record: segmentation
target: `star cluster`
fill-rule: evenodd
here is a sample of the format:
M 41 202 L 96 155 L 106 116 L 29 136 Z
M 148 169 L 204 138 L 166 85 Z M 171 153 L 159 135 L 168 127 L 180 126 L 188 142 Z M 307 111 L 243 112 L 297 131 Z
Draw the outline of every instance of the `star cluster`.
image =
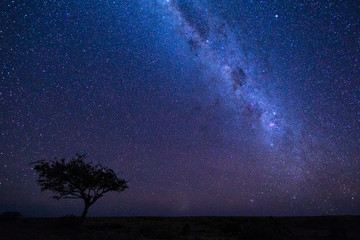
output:
M 70 158 L 75 152 L 88 153 L 88 161 L 100 162 L 116 171 L 118 175 L 129 180 L 129 189 L 121 194 L 109 194 L 94 205 L 89 214 L 94 216 L 107 215 L 294 215 L 359 214 L 360 210 L 360 27 L 359 4 L 354 2 L 318 1 L 236 1 L 214 0 L 94 1 L 40 1 L 33 3 L 5 0 L 0 6 L 0 108 L 0 211 L 18 210 L 29 216 L 58 216 L 78 211 L 81 201 L 66 200 L 58 202 L 49 198 L 50 194 L 41 193 L 36 183 L 36 176 L 29 165 L 30 161 L 60 157 Z

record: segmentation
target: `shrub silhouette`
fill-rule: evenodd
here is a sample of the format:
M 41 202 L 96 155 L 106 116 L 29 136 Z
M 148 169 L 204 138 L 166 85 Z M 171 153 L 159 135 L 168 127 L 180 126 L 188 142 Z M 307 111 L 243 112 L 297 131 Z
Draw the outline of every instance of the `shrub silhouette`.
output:
M 84 160 L 87 154 L 77 154 L 68 162 L 63 159 L 55 159 L 50 161 L 42 160 L 30 163 L 34 166 L 34 170 L 39 174 L 38 182 L 41 187 L 41 191 L 48 190 L 54 192 L 53 198 L 58 199 L 66 198 L 75 199 L 82 199 L 84 202 L 84 209 L 82 215 L 83 219 L 87 214 L 89 207 L 93 204 L 106 193 L 112 191 L 121 192 L 128 188 L 126 180 L 118 178 L 112 169 L 107 168 L 99 164 L 93 165 L 90 163 L 85 163 Z
M 184 224 L 181 231 L 181 235 L 184 236 L 188 236 L 190 232 L 190 226 L 187 222 L 185 225 Z

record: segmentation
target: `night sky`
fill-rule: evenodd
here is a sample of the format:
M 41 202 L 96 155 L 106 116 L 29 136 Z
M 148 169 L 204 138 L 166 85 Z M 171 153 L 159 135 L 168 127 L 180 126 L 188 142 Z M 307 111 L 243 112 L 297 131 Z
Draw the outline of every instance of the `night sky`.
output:
M 89 209 L 89 216 L 128 216 L 151 215 L 171 216 L 192 215 L 229 215 L 234 216 L 360 214 L 360 5 L 358 1 L 218 0 L 98 0 L 76 1 L 59 0 L 37 1 L 5 1 L 0 2 L 0 67 L 1 71 L 0 100 L 0 211 L 20 211 L 26 216 L 59 216 L 82 213 L 82 200 L 52 200 L 50 191 L 41 193 L 36 181 L 37 176 L 28 164 L 32 161 L 62 157 L 69 159 L 75 153 L 88 153 L 87 161 L 99 162 L 113 169 L 121 177 L 129 180 L 129 189 L 121 193 L 108 193 Z

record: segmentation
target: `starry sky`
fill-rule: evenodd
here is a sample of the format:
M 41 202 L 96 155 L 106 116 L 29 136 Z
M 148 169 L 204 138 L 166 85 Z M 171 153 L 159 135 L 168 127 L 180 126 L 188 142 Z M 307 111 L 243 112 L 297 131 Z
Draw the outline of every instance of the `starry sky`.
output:
M 88 153 L 87 160 L 104 164 L 129 181 L 129 189 L 121 193 L 108 193 L 90 208 L 89 216 L 149 216 L 218 215 L 231 216 L 360 214 L 360 5 L 358 1 L 222 0 L 99 0 L 78 1 L 50 0 L 44 1 L 6 0 L 0 2 L 0 134 L 0 211 L 20 211 L 26 216 L 61 216 L 67 214 L 81 214 L 82 200 L 52 200 L 47 192 L 40 192 L 35 173 L 28 164 L 32 161 L 62 157 L 69 159 L 75 153 Z

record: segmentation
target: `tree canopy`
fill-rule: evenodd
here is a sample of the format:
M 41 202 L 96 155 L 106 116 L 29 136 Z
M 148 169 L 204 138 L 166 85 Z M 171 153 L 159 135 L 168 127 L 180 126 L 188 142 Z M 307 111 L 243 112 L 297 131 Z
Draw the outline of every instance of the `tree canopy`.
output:
M 51 160 L 50 161 L 42 160 L 30 163 L 34 166 L 33 169 L 39 174 L 38 182 L 41 187 L 41 191 L 48 190 L 54 192 L 53 198 L 58 199 L 66 198 L 75 199 L 84 199 L 84 210 L 81 217 L 85 217 L 88 211 L 89 207 L 93 204 L 106 193 L 112 191 L 121 192 L 128 188 L 127 181 L 124 179 L 119 179 L 113 170 L 98 164 L 86 163 L 84 160 L 87 154 L 77 154 L 67 163 L 64 158 Z

